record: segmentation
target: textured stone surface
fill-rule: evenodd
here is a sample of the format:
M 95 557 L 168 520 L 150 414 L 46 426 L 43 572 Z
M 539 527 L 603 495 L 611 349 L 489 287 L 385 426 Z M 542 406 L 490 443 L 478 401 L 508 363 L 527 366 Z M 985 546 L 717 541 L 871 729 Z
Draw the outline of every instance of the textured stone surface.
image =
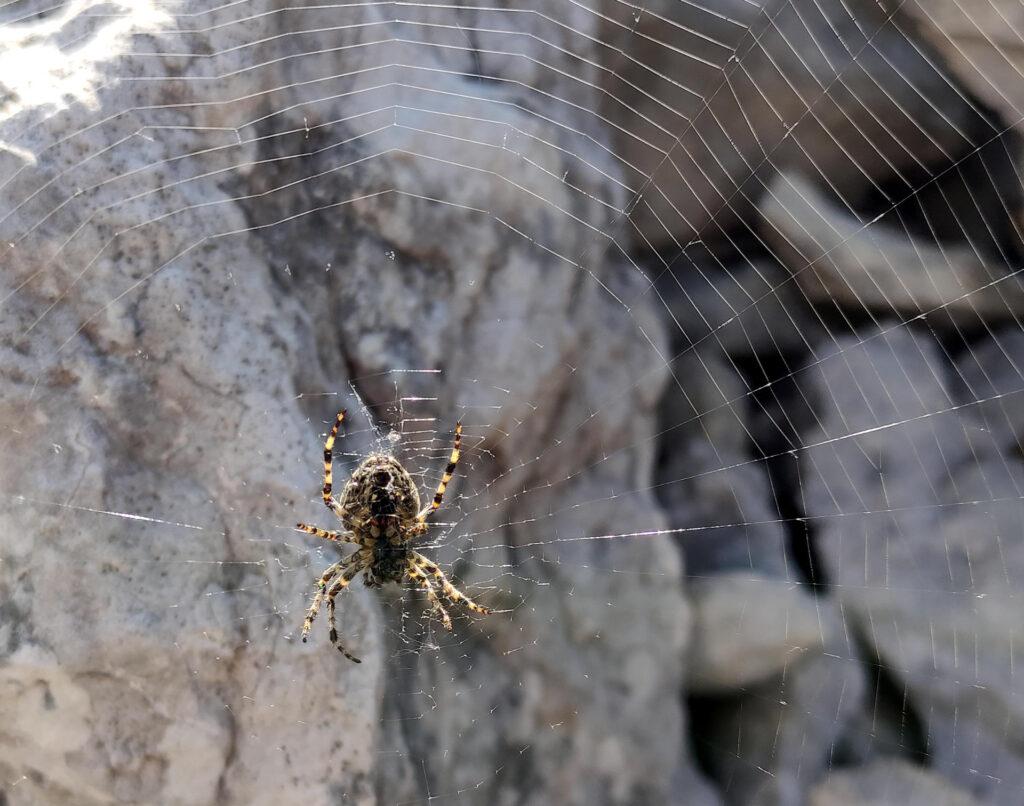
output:
M 688 654 L 690 691 L 701 694 L 725 691 L 751 685 L 780 674 L 804 653 L 821 651 L 824 643 L 820 615 L 816 601 L 798 586 L 752 574 L 733 573 L 716 575 L 692 581 L 688 593 L 694 612 L 694 629 L 693 642 Z
M 1021 404 L 1024 399 L 1024 331 L 1016 324 L 1001 329 L 971 349 L 963 351 L 956 359 L 956 373 L 951 384 L 956 401 L 962 406 L 966 429 L 977 451 L 988 456 L 1006 454 L 1011 455 L 1024 453 L 1024 408 Z
M 0 536 L 1 780 L 7 803 L 394 803 L 465 791 L 487 803 L 595 803 L 718 802 L 697 777 L 688 751 L 681 693 L 689 619 L 678 554 L 667 538 L 578 540 L 586 536 L 659 529 L 665 524 L 650 492 L 652 414 L 664 379 L 662 326 L 643 297 L 647 281 L 624 259 L 607 259 L 595 232 L 609 229 L 622 197 L 586 95 L 543 120 L 534 113 L 554 74 L 516 58 L 481 60 L 493 84 L 451 73 L 451 41 L 468 71 L 473 61 L 457 28 L 431 29 L 435 47 L 405 45 L 389 11 L 370 7 L 256 15 L 242 7 L 183 6 L 179 18 L 140 4 L 120 16 L 58 10 L 4 34 L 38 50 L 39 66 L 69 97 L 36 100 L 28 75 L 10 76 L 3 136 L 3 239 L 2 410 L 4 453 L 24 460 L 3 468 Z M 328 648 L 322 624 L 307 647 L 294 641 L 314 575 L 337 555 L 290 530 L 297 519 L 331 524 L 318 498 L 321 433 L 341 400 L 357 411 L 353 390 L 385 420 L 398 376 L 404 394 L 437 399 L 423 405 L 442 441 L 460 414 L 468 427 L 465 499 L 450 491 L 452 532 L 437 555 L 484 599 L 513 610 L 474 624 L 460 618 L 454 637 L 426 634 L 415 603 L 353 587 L 342 607 L 341 629 L 364 662 L 355 667 Z M 349 456 L 380 444 L 356 417 L 343 450 Z M 388 375 L 409 368 L 438 368 L 441 375 Z M 570 22 L 585 33 L 595 18 L 581 11 Z M 65 56 L 53 45 L 71 36 L 81 44 Z M 539 59 L 569 58 L 537 43 Z M 584 270 L 571 261 L 599 246 Z M 383 31 L 392 42 L 360 49 Z
M 808 789 L 825 774 L 832 765 L 840 738 L 854 725 L 857 712 L 864 707 L 865 685 L 862 661 L 848 634 L 835 604 L 821 598 L 814 602 L 818 626 L 817 646 L 792 654 L 783 668 L 773 678 L 745 687 L 737 697 L 701 701 L 694 713 L 706 736 L 705 758 L 722 790 L 725 802 L 737 806 L 798 806 L 804 802 Z
M 822 429 L 810 443 L 803 465 L 808 513 L 820 519 L 820 553 L 847 615 L 885 667 L 904 687 L 924 730 L 932 763 L 961 787 L 973 790 L 992 803 L 1006 803 L 1024 784 L 1024 760 L 1018 750 L 1024 722 L 1013 658 L 1023 616 L 1018 602 L 1019 570 L 1024 562 L 1020 492 L 1024 483 L 1024 464 L 1017 453 L 980 457 L 971 445 L 977 423 L 957 409 L 937 344 L 923 334 L 883 329 L 837 343 L 832 356 L 807 372 L 809 393 L 820 403 Z
M 811 182 L 797 174 L 783 173 L 774 178 L 761 202 L 765 236 L 812 303 L 833 304 L 860 315 L 865 311 L 880 316 L 899 314 L 905 318 L 937 311 L 942 317 L 929 317 L 930 322 L 1006 321 L 1024 313 L 1024 288 L 1019 279 L 988 261 L 970 244 L 938 246 L 909 236 L 882 223 L 865 222 L 838 206 Z
M 683 353 L 671 363 L 671 380 L 660 405 L 660 432 L 671 437 L 663 441 L 656 475 L 658 496 L 666 508 L 673 527 L 681 529 L 680 542 L 686 550 L 689 573 L 698 575 L 735 570 L 760 571 L 785 580 L 791 567 L 787 558 L 786 535 L 771 504 L 770 486 L 762 465 L 751 462 L 747 388 L 731 360 L 712 349 Z
M 699 237 L 715 237 L 749 215 L 767 180 L 780 168 L 802 169 L 855 197 L 866 186 L 911 176 L 920 167 L 970 150 L 978 133 L 990 131 L 984 112 L 951 82 L 942 64 L 913 42 L 887 11 L 871 0 L 827 0 L 800 5 L 778 0 L 677 3 L 666 0 L 637 13 L 632 4 L 607 2 L 605 35 L 616 48 L 605 57 L 614 74 L 601 74 L 606 86 L 627 104 L 604 97 L 606 112 L 618 126 L 618 148 L 630 167 L 626 179 L 638 190 L 650 174 L 634 216 L 649 243 L 669 246 Z
M 912 0 L 906 3 L 886 2 L 888 6 L 940 54 L 958 80 L 972 93 L 988 105 L 997 110 L 1008 124 L 1018 128 L 1024 116 L 1024 93 L 1020 80 L 1024 59 L 1024 8 L 1013 0 L 986 0 L 966 6 L 953 0 Z
M 795 284 L 787 282 L 789 275 L 780 265 L 768 260 L 724 262 L 710 254 L 698 255 L 696 248 L 691 250 L 667 269 L 652 268 L 658 295 L 671 315 L 674 336 L 679 339 L 680 347 L 698 345 L 703 351 L 716 350 L 740 359 L 759 354 L 788 353 L 805 350 L 818 341 L 821 323 L 801 304 L 807 300 Z
M 1000 280 L 1021 267 L 1016 95 L 991 96 L 967 71 L 1009 38 L 953 36 L 949 3 L 935 5 L 935 31 L 917 28 L 925 3 L 746 1 L 482 6 L 282 3 L 56 4 L 39 0 L 0 8 L 0 554 L 0 804 L 395 803 L 826 806 L 871 802 L 1015 804 L 1024 788 L 1024 730 L 1016 665 L 1024 552 L 1021 332 L 1016 280 Z M 322 434 L 340 404 L 351 410 L 336 475 L 402 425 L 396 448 L 426 489 L 435 486 L 455 419 L 465 421 L 464 457 L 427 550 L 478 598 L 504 612 L 439 631 L 416 593 L 353 588 L 343 599 L 340 628 L 363 665 L 339 659 L 319 622 L 309 646 L 295 640 L 314 576 L 339 554 L 293 531 L 296 520 L 334 525 L 319 499 Z M 860 273 L 848 290 L 800 271 L 811 239 Z M 779 194 L 776 173 L 812 176 L 816 193 Z M 947 302 L 951 317 L 895 321 Z M 784 238 L 757 213 L 775 203 Z M 972 19 L 992 33 L 991 3 Z
M 966 792 L 952 785 L 934 773 L 902 761 L 891 760 L 876 762 L 867 766 L 832 773 L 827 780 L 810 792 L 809 806 L 977 806 L 978 802 Z

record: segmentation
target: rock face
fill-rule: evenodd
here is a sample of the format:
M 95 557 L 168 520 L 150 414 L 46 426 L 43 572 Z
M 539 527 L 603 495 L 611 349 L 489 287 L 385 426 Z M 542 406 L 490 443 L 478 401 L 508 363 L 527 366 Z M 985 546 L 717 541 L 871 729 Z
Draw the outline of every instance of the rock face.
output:
M 761 204 L 765 234 L 777 254 L 795 269 L 794 280 L 813 304 L 834 304 L 880 316 L 898 314 L 908 318 L 926 314 L 929 322 L 951 325 L 1011 320 L 1024 314 L 1024 287 L 1017 276 L 994 267 L 970 243 L 940 246 L 909 237 L 883 224 L 869 224 L 842 210 L 811 183 L 798 175 L 778 174 L 770 184 Z
M 997 110 L 1008 125 L 1019 128 L 1024 107 L 1024 96 L 1019 79 L 1024 62 L 1024 11 L 1019 4 L 1008 0 L 991 0 L 966 8 L 952 0 L 922 3 L 917 0 L 902 4 L 885 3 L 896 13 L 944 58 L 950 70 L 968 90 L 988 105 Z
M 954 787 L 935 774 L 901 761 L 877 761 L 858 771 L 845 771 L 830 775 L 827 781 L 814 788 L 810 795 L 809 806 L 977 806 L 978 802 L 967 793 Z
M 665 247 L 703 237 L 718 237 L 749 215 L 766 182 L 781 167 L 827 176 L 832 186 L 852 195 L 867 185 L 907 181 L 920 167 L 972 148 L 974 133 L 989 129 L 983 112 L 951 81 L 946 68 L 892 19 L 893 12 L 867 0 L 829 0 L 798 5 L 780 0 L 679 3 L 662 0 L 637 12 L 631 4 L 610 2 L 604 35 L 619 52 L 608 58 L 615 71 L 602 77 L 611 94 L 603 97 L 607 114 L 618 126 L 618 146 L 631 169 L 626 176 L 639 195 L 633 215 L 647 242 Z
M 690 625 L 678 554 L 667 537 L 605 541 L 579 538 L 664 528 L 650 489 L 652 413 L 663 383 L 662 336 L 641 272 L 594 235 L 609 230 L 624 198 L 593 115 L 581 113 L 572 128 L 534 113 L 553 73 L 459 51 L 463 69 L 487 72 L 487 81 L 450 72 L 455 28 L 424 48 L 401 44 L 403 27 L 381 9 L 292 14 L 184 4 L 175 18 L 138 3 L 123 15 L 78 15 L 69 8 L 7 30 L 67 100 L 36 99 L 24 69 L 9 77 L 3 136 L 3 410 L 5 462 L 0 557 L 3 801 L 14 803 L 393 803 L 464 791 L 486 803 L 670 803 L 684 789 L 689 802 L 708 803 L 685 747 L 682 664 Z M 297 519 L 333 525 L 318 499 L 321 435 L 339 404 L 355 412 L 341 460 L 383 445 L 366 422 L 399 423 L 389 411 L 398 384 L 423 424 L 399 445 L 427 485 L 435 485 L 455 418 L 466 422 L 465 487 L 452 487 L 438 556 L 477 596 L 509 611 L 438 637 L 416 598 L 378 598 L 358 585 L 345 595 L 340 629 L 365 662 L 356 667 L 328 648 L 323 624 L 305 647 L 295 640 L 315 576 L 336 554 L 291 530 Z M 426 90 L 387 83 L 402 60 L 433 81 Z M 57 43 L 72 39 L 80 45 L 63 56 Z M 375 30 L 393 40 L 369 49 Z M 582 14 L 581 37 L 595 18 Z
M 1013 8 L 829 0 L 517 5 L 217 3 L 16 3 L 0 7 L 0 536 L 0 804 L 398 804 L 403 803 L 804 806 L 881 803 L 1003 806 L 1024 792 L 1024 716 L 1017 664 L 1024 571 L 1024 370 L 1019 109 Z M 338 481 L 368 451 L 394 450 L 429 497 L 439 482 L 456 420 L 464 424 L 463 460 L 422 549 L 495 614 L 440 629 L 422 593 L 352 586 L 339 601 L 339 627 L 359 666 L 332 651 L 321 621 L 306 646 L 296 639 L 315 579 L 340 552 L 294 529 L 297 520 L 335 527 L 320 498 L 322 436 L 340 406 L 351 413 L 336 452 Z
M 647 243 L 660 247 L 649 267 L 672 324 L 672 380 L 662 401 L 658 492 L 685 553 L 695 617 L 688 688 L 698 755 L 728 804 L 883 803 L 887 786 L 897 801 L 1011 803 L 1021 790 L 1018 697 L 1011 657 L 1021 616 L 1012 603 L 1021 568 L 1021 433 L 1016 400 L 1024 390 L 1020 335 L 1019 148 L 1011 130 L 1020 114 L 995 117 L 961 84 L 926 41 L 917 41 L 905 15 L 886 21 L 858 5 L 851 26 L 873 35 L 870 55 L 840 77 L 841 92 L 828 91 L 830 71 L 813 67 L 828 36 L 847 30 L 834 16 L 827 30 L 816 25 L 832 8 L 770 4 L 760 11 L 775 20 L 745 53 L 719 97 L 705 84 L 676 146 L 641 126 L 650 141 L 669 151 L 635 209 Z M 879 112 L 896 97 L 873 94 L 891 83 L 854 80 L 896 65 L 916 97 L 895 114 Z M 819 625 L 804 641 L 787 642 L 786 620 L 812 601 Z M 996 50 L 1006 37 L 977 42 L 964 28 L 948 31 L 947 50 L 959 41 Z M 802 89 L 788 59 L 798 59 L 821 83 Z M 899 163 L 894 144 L 904 144 L 926 170 Z M 758 12 L 748 4 L 722 12 L 732 23 Z M 743 93 L 752 85 L 779 117 L 773 117 Z M 762 149 L 754 159 L 737 159 L 753 134 Z M 787 116 L 787 91 L 799 92 L 806 104 Z M 849 103 L 843 122 L 835 129 L 828 112 Z M 915 105 L 922 102 L 942 111 L 943 124 Z M 664 48 L 662 67 L 684 58 Z M 935 124 L 930 147 L 915 141 Z M 742 125 L 729 115 L 730 104 L 746 116 Z M 793 129 L 765 138 L 772 124 Z M 698 87 L 700 70 L 681 72 Z M 906 113 L 918 131 L 901 130 Z M 858 41 L 841 35 L 840 51 Z M 931 13 L 914 3 L 907 14 Z
M 711 693 L 740 689 L 780 674 L 804 653 L 821 651 L 824 641 L 819 613 L 814 600 L 799 587 L 757 575 L 721 574 L 696 580 L 690 587 L 689 593 L 694 609 L 694 639 L 689 651 L 689 690 L 696 693 Z
M 951 374 L 933 340 L 904 330 L 883 327 L 858 339 L 839 339 L 833 349 L 841 361 L 825 359 L 808 373 L 808 392 L 819 401 L 822 427 L 805 452 L 804 473 L 807 510 L 820 520 L 821 555 L 851 624 L 898 682 L 922 722 L 932 763 L 953 781 L 996 803 L 1011 802 L 1024 784 L 1024 763 L 1016 739 L 1023 726 L 1013 655 L 1023 614 L 1016 602 L 1013 570 L 1024 564 L 1024 543 L 1018 538 L 1024 525 L 1019 497 L 1024 471 L 1020 456 L 1001 453 L 978 413 L 958 406 L 947 379 Z M 975 352 L 972 362 L 988 363 L 991 350 Z M 970 647 L 969 662 L 964 656 L 964 640 Z

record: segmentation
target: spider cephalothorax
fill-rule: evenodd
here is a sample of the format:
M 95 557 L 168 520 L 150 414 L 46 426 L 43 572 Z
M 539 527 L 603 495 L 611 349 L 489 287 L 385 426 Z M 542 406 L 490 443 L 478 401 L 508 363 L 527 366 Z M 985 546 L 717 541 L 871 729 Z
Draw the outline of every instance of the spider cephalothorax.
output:
M 332 497 L 332 457 L 333 445 L 345 416 L 344 409 L 337 416 L 325 444 L 323 498 L 325 505 L 341 519 L 345 532 L 333 532 L 300 523 L 298 529 L 328 540 L 358 544 L 357 551 L 328 568 L 317 583 L 317 590 L 304 622 L 302 636 L 305 642 L 323 599 L 327 599 L 331 641 L 347 658 L 360 662 L 339 643 L 335 622 L 335 598 L 363 570 L 366 586 L 379 586 L 386 582 L 411 582 L 424 589 L 446 628 L 452 630 L 451 620 L 439 597 L 438 592 L 451 602 L 461 603 L 474 612 L 488 614 L 490 610 L 477 604 L 454 587 L 437 565 L 410 547 L 410 540 L 427 532 L 426 518 L 439 508 L 460 456 L 461 442 L 461 422 L 456 424 L 454 445 L 447 467 L 431 504 L 421 511 L 418 491 L 411 477 L 399 461 L 390 455 L 375 453 L 365 458 L 347 482 L 339 502 Z

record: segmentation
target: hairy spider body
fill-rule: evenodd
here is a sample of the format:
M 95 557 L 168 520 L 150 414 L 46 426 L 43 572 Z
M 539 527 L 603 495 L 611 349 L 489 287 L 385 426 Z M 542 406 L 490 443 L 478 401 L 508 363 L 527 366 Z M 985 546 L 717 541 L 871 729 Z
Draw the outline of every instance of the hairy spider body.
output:
M 384 454 L 372 454 L 363 461 L 350 478 L 344 489 L 340 502 L 343 523 L 351 532 L 366 534 L 374 540 L 372 562 L 366 569 L 363 583 L 370 587 L 379 586 L 386 582 L 402 583 L 406 578 L 411 555 L 406 542 L 414 535 L 403 529 L 403 523 L 415 522 L 420 509 L 419 495 L 412 477 L 394 457 Z
M 327 600 L 331 643 L 354 662 L 361 662 L 348 652 L 339 641 L 335 624 L 335 598 L 362 571 L 367 587 L 378 587 L 387 582 L 410 582 L 425 590 L 433 608 L 439 612 L 446 629 L 452 630 L 451 620 L 439 597 L 439 593 L 451 602 L 460 603 L 477 613 L 488 614 L 490 610 L 477 604 L 454 586 L 435 563 L 410 547 L 410 542 L 427 531 L 426 517 L 439 508 L 460 456 L 461 442 L 461 422 L 456 424 L 454 446 L 447 466 L 431 504 L 420 511 L 420 498 L 413 479 L 397 459 L 387 454 L 374 453 L 364 459 L 345 485 L 340 501 L 332 497 L 332 457 L 333 445 L 345 416 L 344 409 L 337 416 L 325 444 L 323 498 L 325 505 L 341 519 L 345 532 L 333 532 L 300 523 L 297 528 L 324 539 L 357 544 L 359 549 L 326 570 L 317 583 L 317 590 L 303 625 L 302 638 L 305 643 L 323 600 Z
M 420 499 L 414 481 L 402 465 L 394 457 L 384 454 L 370 454 L 359 466 L 352 475 L 344 488 L 340 502 L 342 521 L 347 530 L 356 531 L 366 528 L 383 536 L 401 537 L 401 524 L 415 521 L 420 509 Z

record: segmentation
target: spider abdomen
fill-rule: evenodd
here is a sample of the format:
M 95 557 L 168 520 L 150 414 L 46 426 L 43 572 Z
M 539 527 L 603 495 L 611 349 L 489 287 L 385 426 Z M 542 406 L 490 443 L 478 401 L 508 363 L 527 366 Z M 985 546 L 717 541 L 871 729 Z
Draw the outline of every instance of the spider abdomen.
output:
M 385 454 L 372 454 L 363 461 L 352 475 L 345 487 L 340 502 L 345 526 L 355 533 L 376 539 L 398 537 L 401 533 L 401 525 L 411 523 L 418 515 L 420 503 L 417 488 L 410 475 L 396 458 Z

